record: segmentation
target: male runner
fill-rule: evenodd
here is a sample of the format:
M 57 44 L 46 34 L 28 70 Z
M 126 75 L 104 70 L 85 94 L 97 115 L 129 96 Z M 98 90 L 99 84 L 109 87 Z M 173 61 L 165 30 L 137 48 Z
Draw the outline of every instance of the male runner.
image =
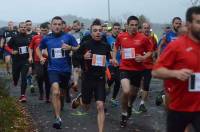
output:
M 55 114 L 56 119 L 53 125 L 54 128 L 59 129 L 61 128 L 62 121 L 60 117 L 61 106 L 60 97 L 61 91 L 60 93 L 60 88 L 66 88 L 68 87 L 68 83 L 70 79 L 71 73 L 71 57 L 69 56 L 69 52 L 74 50 L 74 48 L 78 45 L 74 37 L 62 31 L 62 26 L 63 28 L 62 21 L 63 21 L 61 17 L 57 16 L 52 19 L 51 23 L 52 33 L 43 38 L 40 45 L 40 50 L 42 50 L 47 48 L 48 54 L 48 74 L 52 92 L 52 102 Z M 43 56 L 42 57 L 41 51 L 38 51 L 40 60 L 42 64 L 44 64 L 46 60 Z

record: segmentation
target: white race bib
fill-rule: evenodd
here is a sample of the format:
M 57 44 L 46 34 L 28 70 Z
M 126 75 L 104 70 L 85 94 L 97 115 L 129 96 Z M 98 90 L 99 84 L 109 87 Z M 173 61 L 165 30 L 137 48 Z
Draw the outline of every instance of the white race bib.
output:
M 98 66 L 105 67 L 106 61 L 106 56 L 105 55 L 101 55 L 93 54 L 92 59 L 92 66 Z
M 135 48 L 123 48 L 122 51 L 122 59 L 134 59 L 135 57 Z
M 52 48 L 51 51 L 51 57 L 56 59 L 60 58 L 64 58 L 65 56 L 65 52 L 66 51 L 62 50 L 62 48 Z
M 191 76 L 189 79 L 189 91 L 192 92 L 200 92 L 200 73 L 195 73 L 192 75 Z
M 23 47 L 19 47 L 19 54 L 24 54 L 28 53 L 28 47 L 26 46 L 21 46 Z

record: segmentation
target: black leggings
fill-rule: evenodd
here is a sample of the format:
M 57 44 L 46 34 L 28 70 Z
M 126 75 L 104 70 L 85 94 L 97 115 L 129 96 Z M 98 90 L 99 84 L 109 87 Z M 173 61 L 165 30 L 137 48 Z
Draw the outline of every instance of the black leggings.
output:
M 36 74 L 36 77 L 39 89 L 40 95 L 43 95 L 44 91 L 43 88 L 43 84 L 44 82 L 45 86 L 46 99 L 49 99 L 50 91 L 50 85 L 48 77 L 47 66 L 47 64 L 42 65 L 39 63 L 35 63 L 34 66 Z
M 12 73 L 14 84 L 14 85 L 18 85 L 17 84 L 19 80 L 20 76 L 21 73 L 21 95 L 25 95 L 27 84 L 27 76 L 29 65 L 30 64 L 26 61 L 13 61 L 12 66 Z

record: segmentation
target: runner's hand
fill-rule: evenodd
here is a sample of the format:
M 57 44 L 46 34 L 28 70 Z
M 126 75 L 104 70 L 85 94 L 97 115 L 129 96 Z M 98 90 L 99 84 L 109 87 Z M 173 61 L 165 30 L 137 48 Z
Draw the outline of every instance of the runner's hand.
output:
M 84 58 L 85 60 L 89 60 L 92 59 L 92 54 L 90 49 L 89 51 L 88 51 L 84 54 Z
M 144 56 L 140 55 L 141 54 L 136 54 L 135 61 L 139 63 L 144 61 L 145 60 Z
M 64 50 L 71 50 L 72 48 L 73 47 L 67 44 L 62 40 L 62 47 L 60 47 Z
M 61 48 L 64 50 L 71 50 L 72 48 L 73 47 L 67 44 L 63 43 Z
M 117 60 L 115 59 L 110 59 L 110 63 L 114 66 L 118 66 L 119 65 Z
M 43 64 L 46 62 L 46 58 L 42 57 L 40 59 L 40 63 Z
M 14 55 L 18 54 L 18 51 L 14 50 L 12 51 L 12 55 Z
M 186 81 L 188 79 L 190 79 L 188 78 L 192 75 L 193 71 L 189 69 L 183 69 L 179 70 L 175 70 L 174 73 L 174 77 L 182 81 Z
M 31 65 L 33 62 L 33 58 L 31 57 L 30 56 L 28 60 Z

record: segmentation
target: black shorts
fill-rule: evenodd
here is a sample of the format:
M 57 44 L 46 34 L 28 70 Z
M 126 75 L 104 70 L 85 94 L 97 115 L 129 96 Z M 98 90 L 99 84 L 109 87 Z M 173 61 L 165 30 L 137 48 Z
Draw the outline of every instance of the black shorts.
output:
M 138 88 L 140 87 L 140 84 L 142 76 L 142 71 L 132 71 L 124 70 L 120 70 L 120 80 L 125 79 L 125 78 L 130 80 L 131 85 L 132 85 Z
M 101 101 L 105 102 L 106 95 L 105 84 L 105 77 L 103 76 L 99 76 L 98 78 L 94 77 L 95 78 L 89 77 L 83 74 L 82 77 L 82 85 L 81 90 L 82 96 L 82 100 L 84 104 L 90 104 L 93 97 L 95 97 L 95 101 Z
M 143 71 L 142 76 L 144 80 L 143 79 L 144 85 L 143 90 L 145 91 L 149 91 L 151 79 L 152 78 L 151 71 L 150 69 L 147 69 Z
M 52 71 L 48 71 L 49 80 L 51 85 L 54 83 L 57 83 L 61 86 L 59 87 L 65 89 L 69 88 L 69 82 L 71 75 L 71 73 L 67 72 L 60 72 Z
M 185 128 L 188 126 L 186 125 L 192 124 L 193 128 L 194 128 L 195 132 L 200 132 L 200 112 L 180 112 L 169 110 L 168 109 L 167 116 L 167 132 L 184 132 Z

